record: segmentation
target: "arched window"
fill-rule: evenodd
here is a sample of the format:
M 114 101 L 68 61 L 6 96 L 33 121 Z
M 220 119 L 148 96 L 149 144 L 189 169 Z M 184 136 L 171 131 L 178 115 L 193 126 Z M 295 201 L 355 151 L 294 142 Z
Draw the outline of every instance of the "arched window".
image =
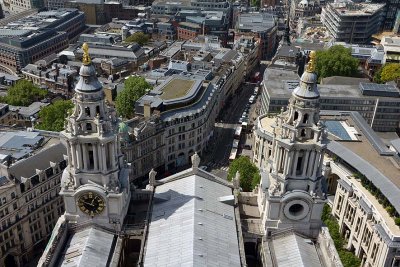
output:
M 306 132 L 305 129 L 302 129 L 301 132 L 301 137 L 305 137 L 306 136 Z
M 87 107 L 86 106 L 85 111 L 86 116 L 90 117 L 91 116 L 90 113 L 90 109 L 91 108 Z
M 308 123 L 308 119 L 309 117 L 307 113 L 306 113 L 303 118 L 303 123 Z
M 88 131 L 92 131 L 92 127 L 91 123 L 86 123 L 86 130 Z
M 299 115 L 297 111 L 294 113 L 294 120 L 297 120 Z

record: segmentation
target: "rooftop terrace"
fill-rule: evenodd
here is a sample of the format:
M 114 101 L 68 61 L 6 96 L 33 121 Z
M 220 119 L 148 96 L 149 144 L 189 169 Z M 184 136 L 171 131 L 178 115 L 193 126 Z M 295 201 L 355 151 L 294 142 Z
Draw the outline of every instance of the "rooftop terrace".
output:
M 161 99 L 165 100 L 169 100 L 177 98 L 180 98 L 186 95 L 193 86 L 195 82 L 194 80 L 187 80 L 176 78 L 175 78 L 166 83 L 161 90 L 162 90 L 162 94 L 160 96 Z

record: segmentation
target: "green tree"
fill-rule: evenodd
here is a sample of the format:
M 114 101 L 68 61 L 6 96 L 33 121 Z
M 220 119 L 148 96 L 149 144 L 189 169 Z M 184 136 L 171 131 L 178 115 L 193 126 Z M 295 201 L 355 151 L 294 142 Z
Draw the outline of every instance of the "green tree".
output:
M 381 67 L 381 68 L 377 70 L 373 78 L 373 81 L 377 83 L 383 83 L 381 79 L 381 76 L 383 67 Z
M 69 112 L 74 106 L 71 100 L 61 100 L 53 102 L 54 103 L 45 107 L 40 110 L 39 115 L 39 122 L 36 128 L 43 130 L 54 131 L 58 132 L 64 130 L 64 121 L 67 116 Z
M 260 7 L 260 0 L 251 0 L 251 6 L 254 7 Z
M 398 63 L 390 63 L 384 65 L 381 71 L 380 78 L 381 78 L 381 82 L 383 83 L 396 80 L 400 78 L 400 64 Z
M 232 161 L 232 162 L 229 167 L 228 176 L 228 180 L 231 181 L 235 176 L 237 171 L 239 171 L 240 177 L 240 185 L 244 192 L 245 191 L 250 191 L 255 188 L 258 184 L 260 180 L 260 178 L 259 169 L 252 163 L 248 157 L 244 156 L 240 156 L 240 157 Z
M 9 88 L 7 92 L 7 96 L 3 100 L 11 105 L 20 106 L 28 106 L 32 103 L 40 100 L 46 97 L 48 93 L 45 89 L 41 89 L 36 86 L 31 82 L 23 79 L 19 81 L 13 86 Z
M 343 248 L 345 242 L 341 236 L 339 226 L 336 220 L 331 213 L 331 209 L 328 204 L 324 204 L 323 210 L 321 218 L 322 220 L 328 228 L 336 249 L 339 255 L 341 261 L 344 267 L 357 267 L 361 265 L 361 260 L 352 253 Z
M 331 47 L 327 50 L 321 51 L 317 51 L 317 56 L 316 71 L 320 79 L 327 77 L 334 76 L 344 76 L 353 77 L 358 76 L 358 70 L 359 60 L 351 56 L 351 48 L 346 48 L 340 45 L 336 45 Z
M 148 43 L 150 39 L 149 35 L 145 34 L 142 32 L 135 32 L 135 33 L 126 38 L 125 41 L 127 43 L 131 43 L 135 42 L 142 46 Z
M 132 76 L 125 80 L 124 89 L 117 95 L 116 100 L 116 107 L 118 114 L 124 117 L 128 118 L 132 116 L 134 112 L 134 103 L 148 91 L 152 88 L 150 84 L 147 83 L 143 77 L 137 76 Z

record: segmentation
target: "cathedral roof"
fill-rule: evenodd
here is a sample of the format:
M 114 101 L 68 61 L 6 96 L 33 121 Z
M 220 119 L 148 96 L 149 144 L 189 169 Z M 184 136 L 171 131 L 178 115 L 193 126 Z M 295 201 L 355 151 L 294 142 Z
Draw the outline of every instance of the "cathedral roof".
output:
M 240 256 L 235 219 L 234 207 L 222 200 L 232 195 L 232 189 L 227 182 L 209 177 L 209 173 L 199 170 L 195 173 L 191 169 L 159 181 L 164 183 L 156 186 L 151 219 L 144 262 L 144 266 L 208 266 L 212 265 L 229 267 L 240 266 Z

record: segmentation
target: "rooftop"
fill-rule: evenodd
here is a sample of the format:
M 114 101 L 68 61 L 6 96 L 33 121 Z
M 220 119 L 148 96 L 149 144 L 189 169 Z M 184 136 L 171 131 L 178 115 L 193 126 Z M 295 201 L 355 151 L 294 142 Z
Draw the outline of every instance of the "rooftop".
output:
M 321 114 L 321 120 L 329 120 L 343 122 L 355 129 L 357 133 L 357 140 L 344 140 L 338 136 L 334 136 L 330 135 L 329 139 L 332 140 L 327 144 L 328 149 L 340 157 L 350 165 L 357 169 L 361 173 L 374 183 L 391 202 L 395 206 L 396 210 L 400 211 L 400 169 L 399 165 L 400 161 L 399 157 L 385 145 L 377 135 L 357 112 L 323 111 Z
M 39 38 L 48 38 L 54 35 L 62 35 L 62 33 L 57 33 L 61 26 L 67 21 L 79 15 L 83 15 L 84 14 L 76 9 L 66 8 L 55 10 L 42 12 L 24 17 L 18 20 L 9 22 L 7 25 L 0 27 L 0 41 L 10 45 L 19 47 L 32 46 L 31 41 L 37 43 Z
M 330 6 L 340 14 L 340 16 L 370 16 L 375 13 L 381 9 L 385 6 L 385 4 L 363 3 L 355 3 L 348 1 L 350 2 L 345 2 L 329 3 L 328 5 Z
M 225 181 L 203 177 L 210 175 L 198 169 L 198 173 L 188 173 L 183 177 L 179 178 L 173 176 L 162 180 L 163 184 L 156 186 L 146 252 L 143 266 L 220 266 L 232 267 L 241 265 L 234 209 L 233 205 L 225 203 L 221 198 L 232 195 L 232 188 L 227 185 Z M 179 256 L 175 255 L 179 251 Z
M 283 267 L 301 266 L 314 267 L 318 267 L 323 266 L 323 263 L 320 261 L 316 246 L 313 241 L 308 238 L 303 237 L 293 232 L 289 234 L 283 234 L 279 236 L 273 237 L 270 242 L 269 246 L 274 252 L 274 261 L 276 262 L 276 266 Z
M 161 93 L 160 98 L 164 100 L 168 100 L 178 98 L 180 98 L 186 95 L 193 86 L 195 82 L 194 80 L 187 80 L 179 78 L 175 78 L 170 80 L 165 84 L 161 90 L 162 90 L 162 95 Z
M 238 29 L 242 31 L 263 32 L 268 31 L 277 24 L 275 22 L 275 18 L 272 14 L 264 13 L 244 13 L 239 15 L 237 25 Z
M 318 85 L 318 90 L 322 98 L 372 98 L 376 99 L 376 96 L 387 97 L 398 97 L 398 88 L 392 89 L 395 86 L 381 85 L 369 83 L 367 79 L 359 78 L 334 76 L 334 77 L 325 78 L 322 83 Z M 296 72 L 292 70 L 288 70 L 277 68 L 267 68 L 264 74 L 264 86 L 268 89 L 268 93 L 271 97 L 288 99 L 299 82 L 299 78 Z M 368 93 L 365 93 L 365 89 L 367 89 Z
M 21 131 L 17 132 L 0 132 L 0 157 L 2 161 L 6 156 L 10 156 L 16 160 L 18 160 L 29 155 L 29 154 L 39 146 L 44 139 L 44 137 L 39 135 L 40 134 L 36 132 L 32 132 Z
M 113 234 L 94 228 L 87 228 L 82 231 L 78 232 L 71 236 L 57 265 L 56 266 L 74 267 L 83 266 L 103 266 L 107 262 L 110 255 L 113 251 L 113 246 L 115 246 L 115 242 L 112 241 L 116 238 Z
M 201 77 L 201 75 L 196 75 L 187 73 L 187 75 L 177 74 L 170 76 L 163 82 L 145 95 L 140 98 L 136 103 L 136 106 L 143 106 L 147 102 L 151 103 L 151 108 L 158 108 L 162 105 L 167 106 L 171 105 L 180 104 L 184 106 L 198 97 L 203 84 L 204 77 Z

